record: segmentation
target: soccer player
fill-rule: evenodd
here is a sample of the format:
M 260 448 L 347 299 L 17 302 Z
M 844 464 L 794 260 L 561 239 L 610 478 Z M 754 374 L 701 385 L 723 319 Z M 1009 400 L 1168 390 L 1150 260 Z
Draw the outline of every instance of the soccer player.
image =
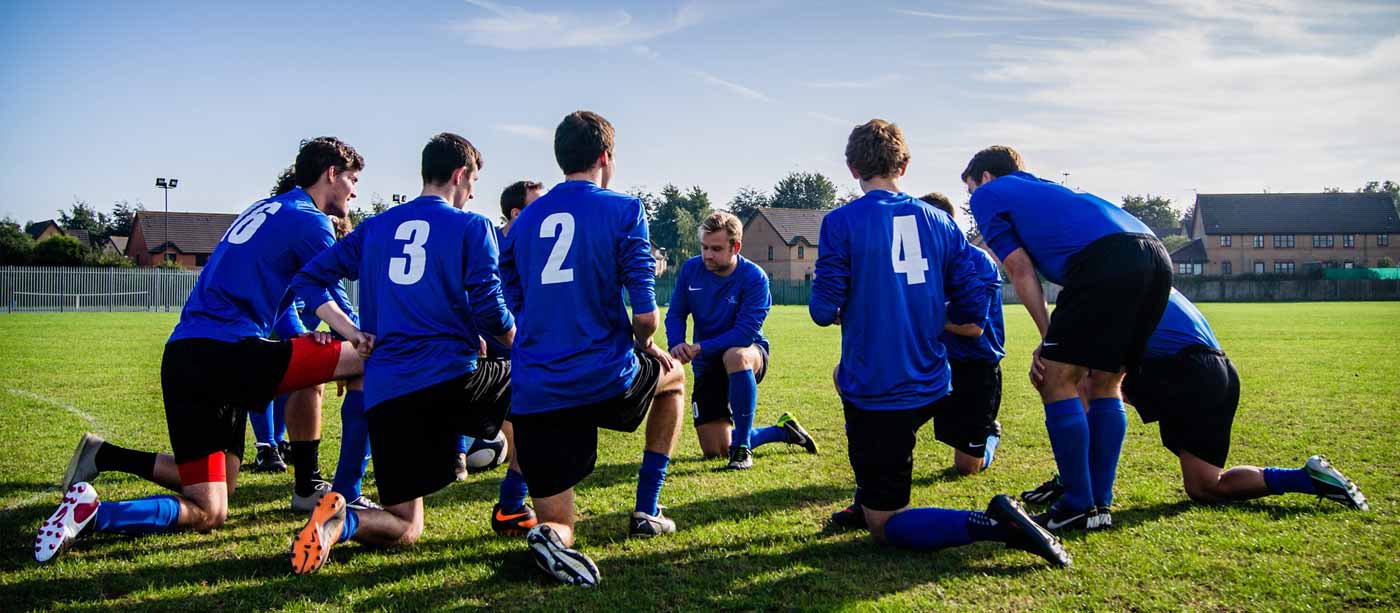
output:
M 914 448 L 918 429 L 936 414 L 940 401 L 950 392 L 950 376 L 945 349 L 938 339 L 946 324 L 979 324 L 986 316 L 990 294 L 987 282 L 977 274 L 975 252 L 950 217 L 899 190 L 898 184 L 911 158 L 899 127 L 877 118 L 853 129 L 844 154 L 853 178 L 858 179 L 864 196 L 828 213 L 822 220 L 818 255 L 809 312 L 818 326 L 841 325 L 841 357 L 835 376 L 845 415 L 850 457 L 867 526 L 876 541 L 914 550 L 934 550 L 982 541 L 995 541 L 1039 555 L 1057 566 L 1071 563 L 1057 538 L 1035 523 L 1012 497 L 997 494 L 984 512 L 909 507 Z
M 455 481 L 452 459 L 460 433 L 487 439 L 495 437 L 510 405 L 510 364 L 503 361 L 477 361 L 481 334 L 496 336 L 509 346 L 516 330 L 501 294 L 496 241 L 491 223 L 483 216 L 463 210 L 482 166 L 481 154 L 468 140 L 456 134 L 442 133 L 429 140 L 422 153 L 423 192 L 418 198 L 365 220 L 355 231 L 310 262 L 293 280 L 293 289 L 332 329 L 349 338 L 368 333 L 376 339 L 365 369 L 366 412 L 382 509 L 351 510 L 338 490 L 323 496 L 292 545 L 291 560 L 295 574 L 313 573 L 325 563 L 333 544 L 351 539 L 378 547 L 406 546 L 417 541 L 423 530 L 423 497 Z M 360 280 L 362 333 L 335 302 L 329 291 L 342 278 Z
M 334 342 L 324 333 L 274 342 L 266 340 L 278 315 L 287 311 L 289 281 L 301 266 L 334 242 L 329 216 L 344 216 L 365 160 L 351 147 L 335 138 L 323 137 L 304 142 L 295 161 L 295 175 L 300 188 L 253 204 L 232 223 L 202 271 L 165 348 L 161 366 L 162 391 L 173 455 L 133 451 L 86 434 L 64 473 L 64 501 L 42 526 L 34 544 L 36 561 L 46 562 L 86 530 L 135 534 L 181 530 L 210 531 L 224 524 L 243 454 L 247 410 L 262 407 L 278 393 L 363 374 L 361 351 L 367 351 L 374 341 L 363 335 L 349 336 L 350 342 Z M 137 474 L 180 494 L 102 503 L 89 480 L 110 469 Z
M 500 262 L 511 309 L 519 315 L 520 329 L 512 353 L 514 394 L 511 415 L 516 441 L 516 453 L 540 522 L 527 533 L 527 543 L 540 569 L 561 581 L 576 585 L 597 585 L 598 567 L 585 555 L 574 550 L 574 486 L 592 472 L 596 463 L 598 427 L 632 433 L 645 421 L 646 440 L 628 535 L 644 538 L 674 532 L 675 522 L 663 516 L 658 500 L 681 425 L 685 370 L 651 340 L 660 322 L 654 294 L 655 276 L 644 209 L 639 199 L 607 189 L 616 167 L 613 126 L 596 112 L 580 111 L 567 115 L 556 129 L 553 150 L 566 179 L 523 210 L 508 233 Z M 633 312 L 629 323 L 624 290 Z
M 961 175 L 971 197 L 970 206 L 981 235 L 1002 264 L 1043 339 L 1033 354 L 1030 376 L 1044 403 L 1047 432 L 1066 494 L 1036 519 L 1053 531 L 1063 529 L 1098 529 L 1112 525 L 1109 514 L 1120 451 L 1127 427 L 1119 387 L 1125 368 L 1134 368 L 1140 362 L 1149 337 L 1165 309 L 1171 286 L 1171 266 L 1165 249 L 1147 226 L 1120 208 L 1091 194 L 1078 193 L 1025 172 L 1020 155 L 1010 147 L 996 146 L 977 152 Z M 1063 287 L 1052 316 L 1048 312 L 1038 274 Z M 1089 412 L 1082 411 L 1075 386 L 1092 369 Z
M 1124 400 L 1135 407 L 1145 423 L 1159 421 L 1161 444 L 1179 458 L 1185 491 L 1192 500 L 1206 505 L 1290 493 L 1324 496 L 1352 509 L 1370 510 L 1365 497 L 1356 485 L 1320 455 L 1309 456 L 1302 468 L 1240 466 L 1224 470 L 1230 445 L 1231 430 L 1240 394 L 1240 379 L 1201 312 L 1182 294 L 1173 289 L 1165 312 L 1147 344 L 1145 358 L 1138 369 L 1127 372 L 1122 385 Z M 1021 494 L 1028 502 L 1053 503 L 1065 491 L 1054 477 L 1041 487 Z M 1087 406 L 1088 377 L 1080 385 Z
M 691 363 L 696 377 L 692 395 L 693 418 L 704 457 L 729 457 L 728 469 L 737 470 L 752 468 L 752 448 L 775 442 L 801 445 L 810 453 L 818 453 L 817 444 L 790 413 L 784 413 L 773 427 L 753 429 L 757 400 L 757 384 L 763 380 L 769 361 L 769 344 L 761 330 L 771 304 L 768 277 L 760 267 L 741 256 L 743 228 L 736 216 L 719 211 L 706 218 L 700 226 L 701 255 L 690 258 L 680 268 L 665 323 L 670 355 L 682 364 Z M 687 316 L 695 319 L 693 343 L 686 343 Z

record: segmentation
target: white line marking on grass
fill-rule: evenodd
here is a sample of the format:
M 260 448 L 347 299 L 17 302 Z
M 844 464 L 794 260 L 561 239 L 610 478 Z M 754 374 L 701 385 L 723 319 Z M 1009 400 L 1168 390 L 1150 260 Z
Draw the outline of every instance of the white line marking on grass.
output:
M 46 396 L 25 390 L 14 388 L 6 388 L 9 393 L 61 408 L 74 415 L 86 421 L 96 429 L 98 425 L 98 420 L 91 415 L 72 405 Z
M 58 494 L 47 492 L 41 492 L 19 500 L 8 505 L 0 510 L 0 514 L 6 514 L 37 503 L 42 502 L 47 499 L 54 499 Z

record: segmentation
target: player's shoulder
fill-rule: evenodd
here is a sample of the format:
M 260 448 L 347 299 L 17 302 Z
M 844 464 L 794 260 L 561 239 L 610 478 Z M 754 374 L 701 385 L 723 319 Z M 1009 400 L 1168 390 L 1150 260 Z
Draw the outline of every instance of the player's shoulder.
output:
M 681 265 L 678 274 L 693 274 L 698 267 L 703 267 L 703 256 L 696 255 L 684 261 Z
M 760 278 L 766 282 L 768 277 L 765 271 L 758 265 L 752 261 L 742 256 L 738 256 L 738 269 L 740 273 L 750 278 Z

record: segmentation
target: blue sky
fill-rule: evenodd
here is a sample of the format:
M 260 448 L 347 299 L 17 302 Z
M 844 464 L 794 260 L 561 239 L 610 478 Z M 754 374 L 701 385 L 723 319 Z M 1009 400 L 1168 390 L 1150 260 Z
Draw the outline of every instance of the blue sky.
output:
M 599 111 L 618 128 L 618 188 L 701 185 L 721 205 L 742 185 L 768 188 L 790 169 L 818 171 L 853 189 L 841 155 L 851 126 L 876 116 L 901 125 L 914 153 L 904 190 L 965 196 L 957 177 L 972 152 L 989 144 L 1009 144 L 1021 150 L 1033 172 L 1115 200 L 1127 193 L 1163 193 L 1184 207 L 1200 192 L 1311 191 L 1400 175 L 1400 2 L 1290 0 L 1157 0 L 1135 3 L 1064 0 L 968 3 L 919 0 L 644 2 L 407 1 L 393 3 L 4 2 L 0 12 L 0 218 L 47 219 L 79 197 L 105 210 L 117 199 L 141 200 L 149 209 L 163 205 L 154 177 L 179 177 L 171 210 L 239 211 L 265 193 L 302 138 L 328 134 L 348 140 L 368 158 L 359 195 L 417 194 L 420 146 L 436 131 L 458 131 L 483 149 L 486 164 L 472 208 L 492 215 L 500 189 L 519 177 L 558 182 L 549 138 L 560 117 L 577 108 Z

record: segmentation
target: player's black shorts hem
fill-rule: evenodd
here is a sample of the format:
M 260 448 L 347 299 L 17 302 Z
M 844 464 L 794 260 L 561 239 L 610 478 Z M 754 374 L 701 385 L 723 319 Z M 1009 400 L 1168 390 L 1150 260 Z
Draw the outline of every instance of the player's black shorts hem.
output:
M 1139 368 L 1128 371 L 1122 385 L 1125 399 L 1134 406 L 1145 423 L 1160 421 L 1160 435 L 1163 446 L 1177 455 L 1185 451 L 1217 467 L 1224 468 L 1229 453 L 1233 420 L 1237 410 L 1240 393 L 1240 381 L 1238 373 L 1228 358 L 1217 349 L 1197 345 L 1185 349 L 1173 356 L 1144 361 Z
M 265 410 L 292 359 L 291 342 L 248 338 L 235 343 L 194 337 L 166 343 L 161 362 L 161 385 L 167 425 L 174 457 L 177 464 L 201 459 L 220 451 L 243 458 L 248 410 Z
M 729 405 L 729 379 L 722 358 L 707 361 L 702 369 L 702 374 L 696 376 L 692 395 L 692 417 L 695 426 L 721 420 L 732 421 L 732 411 Z M 770 358 L 768 350 L 759 344 L 755 344 L 761 354 L 761 365 L 754 374 L 756 383 L 761 383 L 765 378 Z
M 863 410 L 843 401 L 848 441 L 848 455 L 859 488 L 862 506 L 877 511 L 894 511 L 908 506 L 912 484 L 913 450 L 917 442 L 917 431 L 937 414 L 947 396 L 919 409 L 880 411 Z
M 516 457 L 532 497 L 541 498 L 552 496 L 570 489 L 589 475 L 596 466 L 598 429 L 603 428 L 627 432 L 634 432 L 645 419 L 653 400 L 661 373 L 661 364 L 656 358 L 637 351 L 639 369 L 631 385 L 622 395 L 592 404 L 540 413 L 511 415 L 514 434 Z
M 1069 258 L 1065 273 L 1065 284 L 1056 301 L 1045 340 L 1040 353 L 1041 358 L 1107 372 L 1118 372 L 1140 362 L 1148 340 L 1165 310 L 1172 285 L 1171 259 L 1160 241 L 1151 235 L 1113 234 L 1098 239 Z
M 934 418 L 934 433 L 937 440 L 973 457 L 983 457 L 987 437 L 994 432 L 1002 396 L 1002 376 L 999 364 L 981 361 L 950 361 L 953 391 L 938 403 L 938 411 Z
M 389 506 L 406 502 L 431 494 L 454 482 L 457 442 L 461 435 L 488 439 L 496 436 L 510 408 L 510 363 L 502 360 L 479 360 L 475 371 L 379 403 L 366 412 L 377 486 L 381 504 Z

